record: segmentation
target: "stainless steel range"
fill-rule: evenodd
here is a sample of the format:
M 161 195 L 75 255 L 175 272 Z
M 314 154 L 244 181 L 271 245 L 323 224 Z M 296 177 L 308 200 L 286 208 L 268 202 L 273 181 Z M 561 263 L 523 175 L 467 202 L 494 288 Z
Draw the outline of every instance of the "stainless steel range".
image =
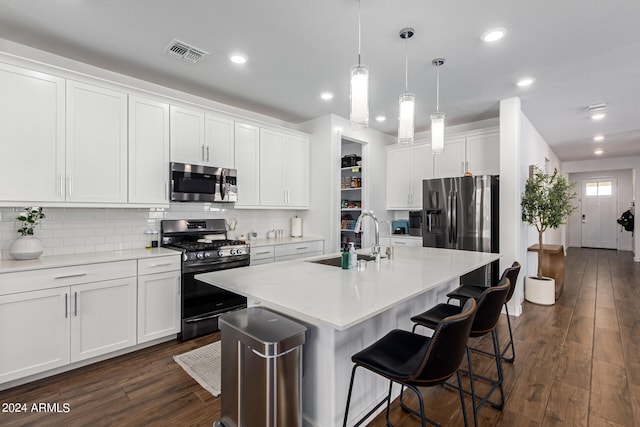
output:
M 250 264 L 250 250 L 248 245 L 241 241 L 227 239 L 225 219 L 204 219 L 200 220 L 161 220 L 161 238 L 162 246 L 182 250 L 182 279 L 181 306 L 182 316 L 181 339 L 186 340 L 218 330 L 218 317 L 226 312 L 246 307 L 246 298 L 199 281 L 193 277 L 197 274 L 245 266 Z

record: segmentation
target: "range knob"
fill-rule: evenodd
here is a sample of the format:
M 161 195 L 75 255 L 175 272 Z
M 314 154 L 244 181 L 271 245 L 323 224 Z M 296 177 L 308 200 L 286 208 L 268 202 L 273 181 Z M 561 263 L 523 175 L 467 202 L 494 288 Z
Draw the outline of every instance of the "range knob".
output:
M 243 253 L 244 252 L 240 249 L 237 249 L 236 252 L 237 255 L 242 255 Z
M 224 256 L 224 252 L 221 250 L 219 250 L 217 254 L 219 256 L 217 257 L 222 257 Z
M 237 251 L 234 249 L 230 249 L 230 255 L 235 255 Z
M 200 252 L 196 254 L 196 258 L 199 259 L 203 259 L 204 257 L 204 253 Z
M 204 254 L 204 258 L 210 258 L 211 256 L 211 252 L 205 252 Z

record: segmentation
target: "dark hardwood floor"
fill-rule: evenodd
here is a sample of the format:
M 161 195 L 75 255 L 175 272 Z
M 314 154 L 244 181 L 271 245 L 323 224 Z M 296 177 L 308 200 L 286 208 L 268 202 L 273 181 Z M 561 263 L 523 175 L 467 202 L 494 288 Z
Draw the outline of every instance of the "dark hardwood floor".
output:
M 524 315 L 512 318 L 517 356 L 514 364 L 504 363 L 506 404 L 502 412 L 487 406 L 480 411 L 479 424 L 485 426 L 640 426 L 640 265 L 634 263 L 630 252 L 570 248 L 567 255 L 564 293 L 554 306 L 539 306 L 524 302 Z M 0 392 L 0 404 L 14 402 L 26 403 L 30 408 L 33 403 L 69 403 L 69 413 L 0 413 L 1 426 L 67 426 L 124 425 L 209 426 L 219 417 L 220 402 L 197 384 L 172 360 L 172 356 L 218 340 L 219 333 L 184 343 L 170 342 L 29 384 Z M 444 426 L 463 425 L 457 392 L 440 387 L 423 389 L 427 415 Z M 420 426 L 419 421 L 401 410 L 397 402 L 393 402 L 391 420 L 396 427 Z M 474 369 L 491 376 L 496 368 L 489 358 L 474 354 Z M 506 320 L 503 314 L 499 328 L 501 343 L 507 335 Z M 489 336 L 477 341 L 476 345 L 488 349 L 491 345 Z M 383 413 L 370 426 L 385 426 Z

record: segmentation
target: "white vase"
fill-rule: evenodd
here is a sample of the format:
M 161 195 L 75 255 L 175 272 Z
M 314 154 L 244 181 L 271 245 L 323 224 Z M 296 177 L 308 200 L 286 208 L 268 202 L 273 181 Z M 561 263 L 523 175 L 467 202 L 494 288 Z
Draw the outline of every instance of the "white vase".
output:
M 555 280 L 552 278 L 545 277 L 541 279 L 534 277 L 526 277 L 525 284 L 525 299 L 530 302 L 542 305 L 555 305 Z
M 26 260 L 39 258 L 43 251 L 43 246 L 41 240 L 33 236 L 23 236 L 14 240 L 11 245 L 9 252 L 12 257 L 17 260 Z

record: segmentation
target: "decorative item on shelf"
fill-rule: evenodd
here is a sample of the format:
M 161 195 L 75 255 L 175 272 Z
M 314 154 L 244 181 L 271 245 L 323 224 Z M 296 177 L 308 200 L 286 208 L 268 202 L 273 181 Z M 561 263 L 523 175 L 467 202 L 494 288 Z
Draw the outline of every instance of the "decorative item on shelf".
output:
M 437 58 L 432 61 L 432 65 L 436 67 L 436 112 L 431 115 L 431 131 L 432 153 L 442 153 L 444 150 L 444 124 L 445 114 L 439 111 L 439 69 L 445 62 L 445 58 Z
M 536 277 L 527 277 L 525 285 L 525 299 L 531 302 L 546 305 L 552 305 L 555 301 L 555 281 L 551 278 L 543 277 L 542 268 L 543 234 L 549 228 L 555 229 L 564 224 L 576 207 L 570 203 L 576 197 L 576 193 L 572 191 L 574 184 L 570 184 L 555 168 L 551 174 L 532 164 L 530 175 L 526 182 L 525 191 L 521 198 L 522 220 L 528 224 L 535 227 L 538 232 L 538 265 Z
M 402 94 L 399 99 L 399 111 L 398 134 L 398 143 L 412 143 L 414 139 L 415 99 L 415 95 L 411 93 L 408 93 L 408 39 L 414 35 L 415 30 L 412 28 L 403 28 L 400 32 L 400 37 L 405 40 L 405 93 Z
M 360 0 L 358 2 L 358 64 L 350 69 L 350 127 L 355 130 L 359 130 L 368 128 L 369 120 L 369 70 L 366 65 L 361 64 L 361 25 Z
M 360 166 L 361 162 L 361 157 L 355 154 L 348 154 L 350 155 L 346 155 L 341 158 L 341 167 L 343 168 L 347 168 Z
M 14 259 L 23 260 L 36 259 L 42 254 L 43 250 L 42 242 L 38 238 L 34 237 L 34 228 L 45 216 L 41 207 L 27 207 L 16 219 L 21 222 L 21 227 L 16 231 L 22 235 L 13 241 L 10 247 L 10 254 Z

